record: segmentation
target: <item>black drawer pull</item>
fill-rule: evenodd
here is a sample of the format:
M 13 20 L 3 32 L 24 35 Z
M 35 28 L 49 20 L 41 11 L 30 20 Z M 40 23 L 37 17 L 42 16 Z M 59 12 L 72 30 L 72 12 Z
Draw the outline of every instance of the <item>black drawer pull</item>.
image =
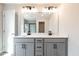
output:
M 53 48 L 56 49 L 57 49 L 57 44 L 53 44 Z
M 37 46 L 37 48 L 43 48 L 41 46 Z

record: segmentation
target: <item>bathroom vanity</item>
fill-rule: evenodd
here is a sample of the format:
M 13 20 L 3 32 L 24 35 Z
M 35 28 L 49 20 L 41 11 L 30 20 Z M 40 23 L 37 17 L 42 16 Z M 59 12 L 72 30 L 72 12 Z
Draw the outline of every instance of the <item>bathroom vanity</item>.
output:
M 18 35 L 14 37 L 14 55 L 17 56 L 66 56 L 68 55 L 67 51 L 68 53 L 68 38 L 67 36 L 57 35 L 58 33 L 59 35 L 59 23 L 58 14 L 56 13 L 40 12 L 37 12 L 33 13 L 29 13 L 19 14 L 22 15 L 18 17 L 22 17 L 18 20 L 19 23 L 17 29 L 15 33 L 18 34 Z M 30 35 L 21 35 L 25 33 Z M 16 33 L 17 31 L 18 29 L 18 33 Z M 50 35 L 47 34 L 49 33 Z M 34 33 L 36 34 L 33 34 Z M 21 36 L 18 36 L 19 35 Z
M 59 30 L 58 27 L 59 29 L 58 25 L 59 26 L 57 15 L 53 13 L 54 14 L 42 13 L 36 13 L 32 14 L 27 14 L 26 13 L 27 17 L 23 15 L 23 17 L 20 21 L 21 25 L 20 23 L 18 27 L 21 27 L 19 28 L 18 29 L 18 34 L 22 36 L 15 36 L 14 39 L 14 55 L 17 56 L 66 56 L 68 55 L 67 51 L 68 53 L 68 38 L 67 36 L 57 35 L 55 34 L 58 34 Z M 22 35 L 20 34 L 24 34 L 25 33 L 30 35 Z M 49 36 L 48 33 L 51 33 Z M 44 16 L 41 16 L 42 15 Z M 34 33 L 36 34 L 33 34 Z M 46 33 L 48 34 L 45 34 Z
M 67 56 L 68 54 L 68 37 L 66 36 L 52 35 L 48 36 L 50 35 L 28 35 L 24 36 L 15 36 L 14 39 L 14 55 L 17 56 Z

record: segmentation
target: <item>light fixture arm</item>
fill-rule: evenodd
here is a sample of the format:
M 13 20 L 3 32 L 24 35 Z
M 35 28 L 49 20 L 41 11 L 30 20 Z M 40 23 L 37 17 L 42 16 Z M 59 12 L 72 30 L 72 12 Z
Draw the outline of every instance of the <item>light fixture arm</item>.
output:
M 36 8 L 33 6 L 23 6 L 23 8 L 26 8 L 30 10 L 33 8 Z

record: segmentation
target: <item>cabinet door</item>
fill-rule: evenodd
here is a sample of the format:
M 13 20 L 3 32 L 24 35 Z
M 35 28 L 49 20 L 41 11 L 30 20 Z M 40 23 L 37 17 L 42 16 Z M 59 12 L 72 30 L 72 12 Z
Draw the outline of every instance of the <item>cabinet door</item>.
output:
M 23 43 L 16 43 L 16 49 L 15 47 L 16 53 L 15 51 L 16 56 L 25 56 L 25 51 L 26 51 L 24 47 L 25 44 Z
M 60 56 L 65 56 L 66 54 L 66 47 L 64 42 L 59 42 L 61 43 L 57 43 L 57 54 L 55 55 Z
M 16 56 L 33 56 L 34 54 L 34 43 L 16 43 Z
M 25 55 L 28 56 L 34 56 L 34 43 L 26 43 L 26 48 Z
M 50 56 L 65 56 L 65 43 L 64 42 L 58 43 L 59 42 L 55 43 L 51 42 L 53 43 L 44 43 L 46 44 L 45 47 L 45 55 Z
M 45 51 L 44 49 L 44 55 L 47 56 L 54 56 L 55 54 L 54 53 L 53 44 L 55 43 L 45 43 L 44 46 Z

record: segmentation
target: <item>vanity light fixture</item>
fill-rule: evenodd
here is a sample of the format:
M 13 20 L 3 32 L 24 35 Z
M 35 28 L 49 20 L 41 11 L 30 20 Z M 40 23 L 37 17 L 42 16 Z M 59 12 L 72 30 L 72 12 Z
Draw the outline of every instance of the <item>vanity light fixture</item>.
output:
M 58 7 L 52 6 L 46 6 L 48 7 L 44 7 L 42 10 L 42 12 L 45 12 L 52 13 L 56 12 L 56 8 Z
M 56 9 L 58 7 L 51 6 L 47 6 L 49 7 L 44 7 L 47 8 L 49 10 L 51 10 L 55 8 Z
M 23 14 L 24 13 L 29 12 L 39 12 L 39 10 L 34 6 L 23 6 L 22 9 Z M 55 13 L 56 12 L 56 8 L 58 7 L 54 6 L 45 6 L 47 7 L 43 7 L 40 12 L 46 12 L 50 14 L 51 13 Z
M 26 8 L 30 10 L 33 8 L 36 8 L 33 6 L 23 6 L 23 8 Z
M 37 8 L 36 10 L 35 6 L 23 6 L 22 9 L 22 13 L 33 12 L 37 12 Z

